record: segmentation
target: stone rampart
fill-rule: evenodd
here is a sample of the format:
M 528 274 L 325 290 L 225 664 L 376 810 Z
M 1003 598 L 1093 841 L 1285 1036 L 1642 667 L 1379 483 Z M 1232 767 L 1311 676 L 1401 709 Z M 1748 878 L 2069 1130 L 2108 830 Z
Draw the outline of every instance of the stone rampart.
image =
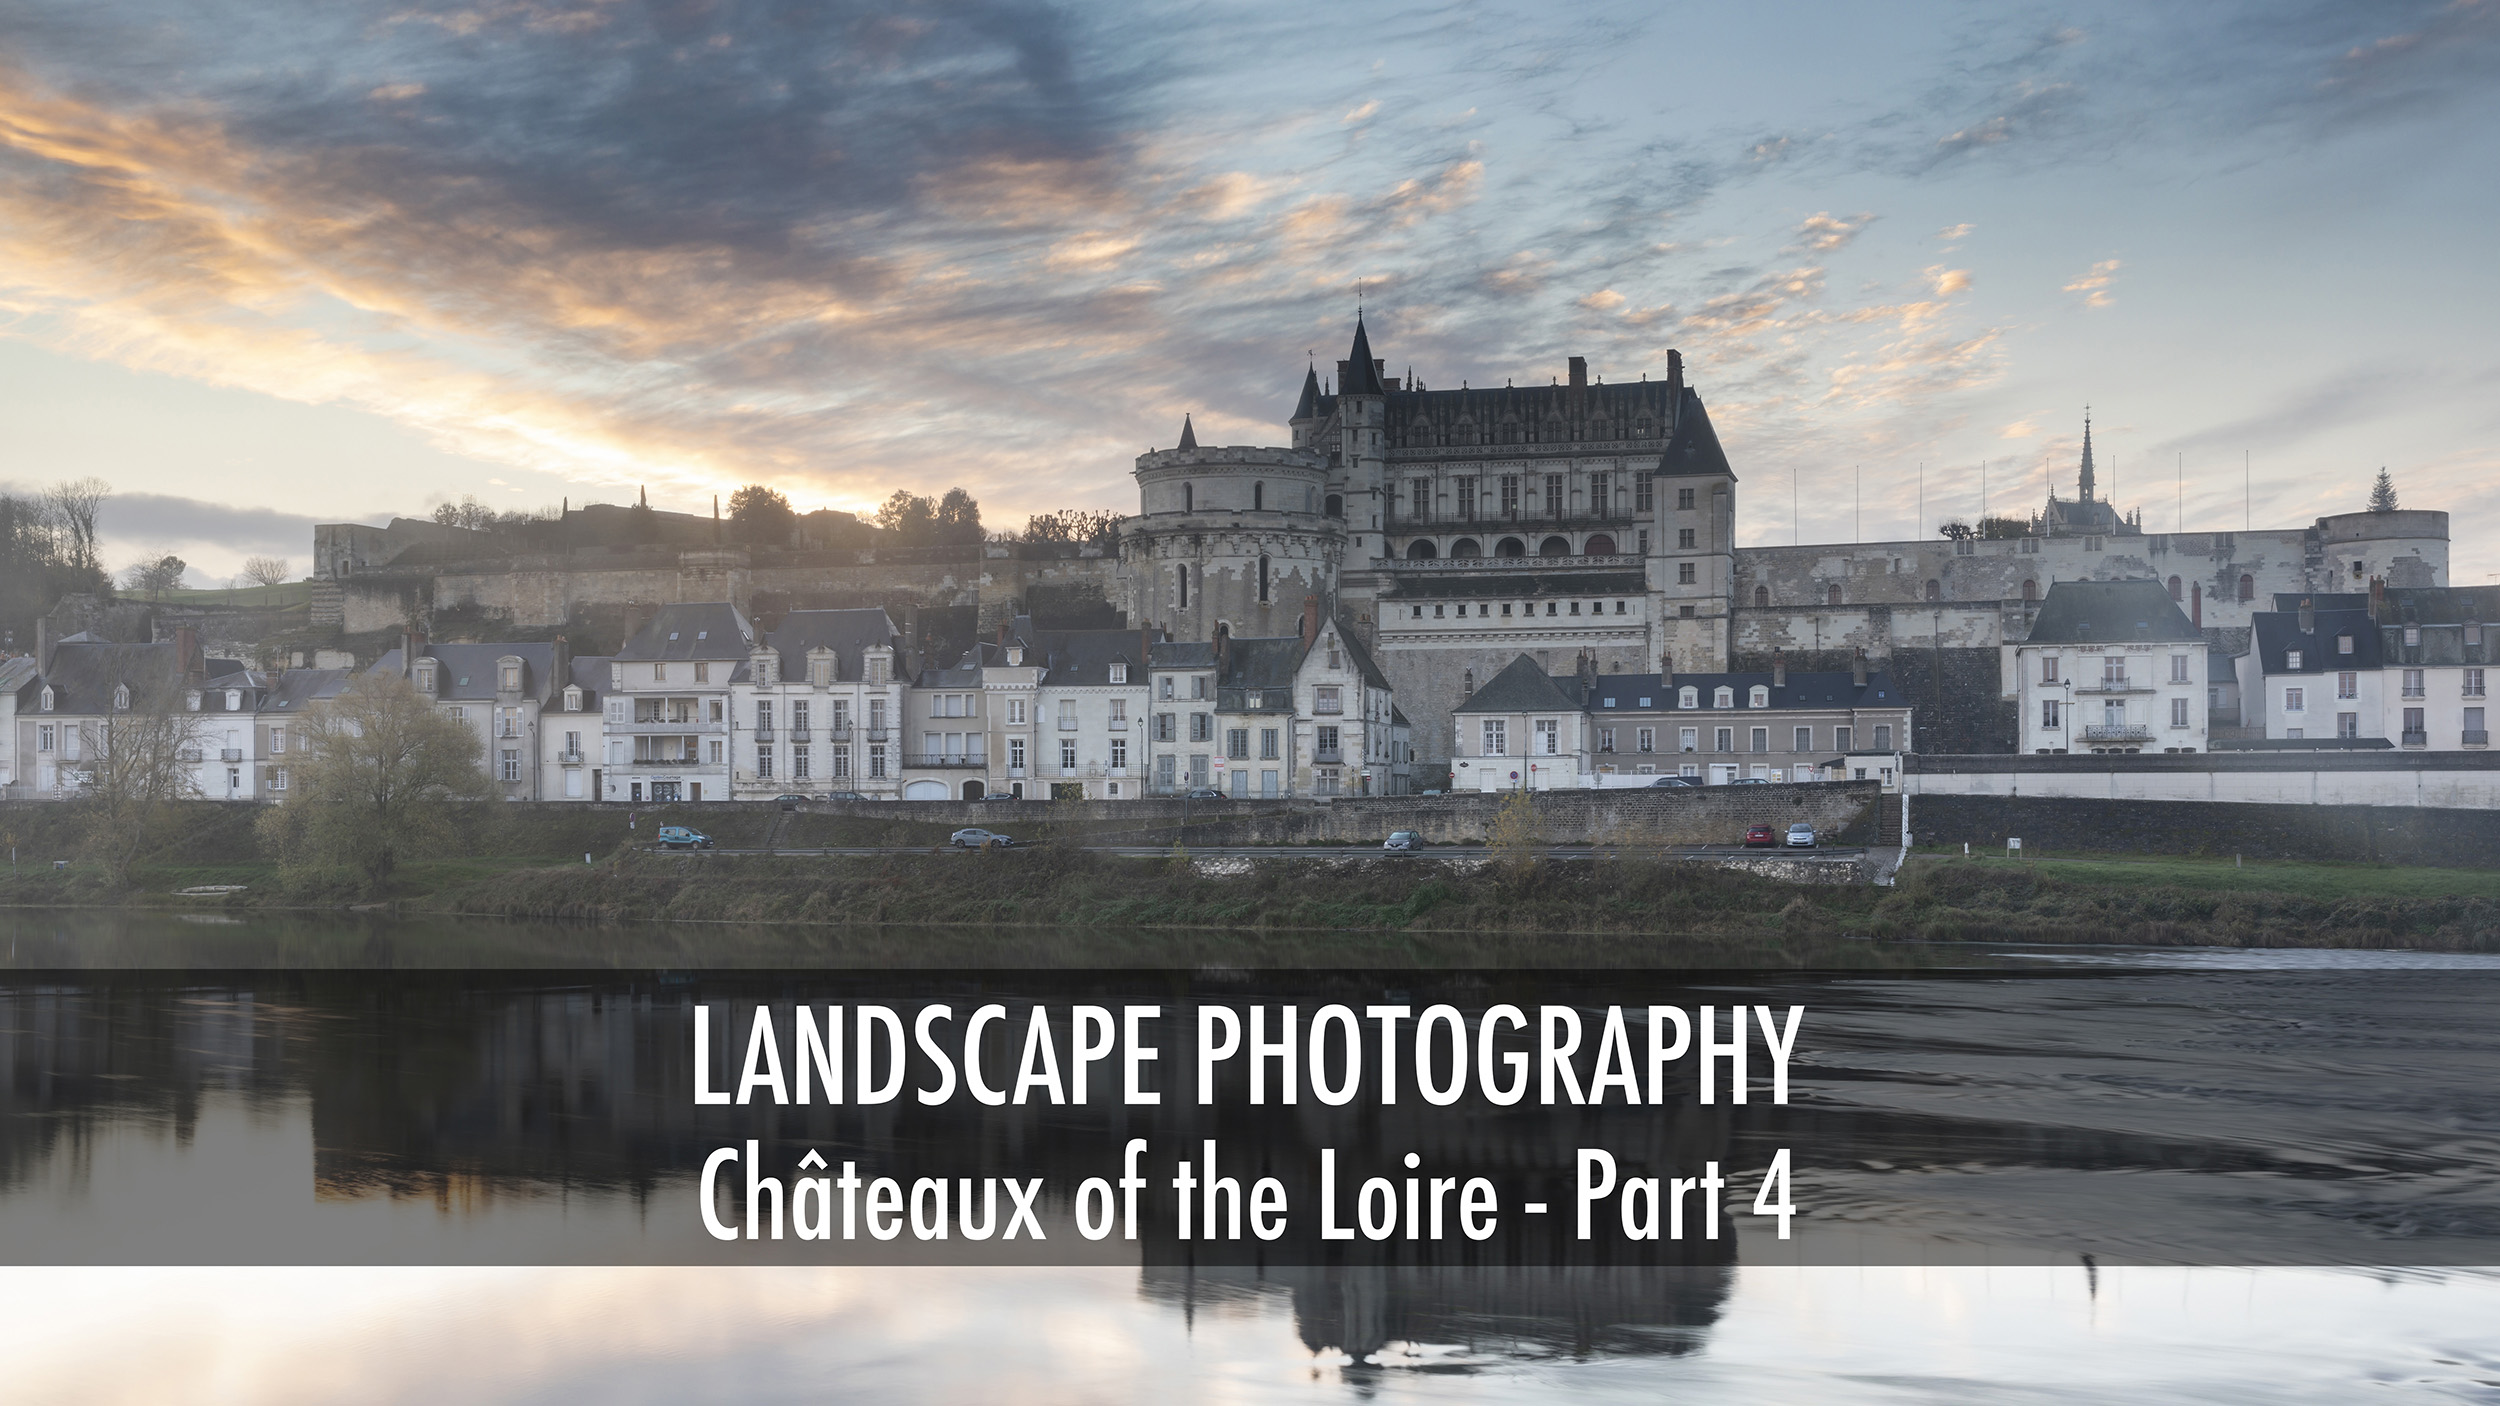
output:
M 2500 811 L 2396 806 L 2118 801 L 2031 796 L 1920 795 L 1910 798 L 1910 827 L 1918 846 L 1969 844 L 1974 851 L 2003 854 L 2007 837 L 2020 838 L 2027 857 L 2055 857 L 2063 853 L 2148 854 L 2489 868 L 2500 853 Z

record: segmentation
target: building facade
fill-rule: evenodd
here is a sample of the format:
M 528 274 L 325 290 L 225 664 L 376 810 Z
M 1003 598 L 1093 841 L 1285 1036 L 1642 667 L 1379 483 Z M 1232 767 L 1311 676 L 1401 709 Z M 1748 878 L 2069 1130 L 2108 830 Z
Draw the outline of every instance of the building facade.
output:
M 2321 739 L 2431 751 L 2479 750 L 2490 746 L 2491 627 L 2483 622 L 2500 614 L 2500 587 L 2392 588 L 2375 581 L 2367 592 L 2300 598 L 2291 608 L 2257 615 L 2250 649 L 2240 660 L 2240 695 L 2267 742 L 2292 743 Z
M 2210 750 L 2209 650 L 2206 639 L 2158 581 L 2062 582 L 2052 588 L 2024 642 L 2007 647 L 2008 690 L 2015 697 L 2023 751 L 2039 754 L 2096 753 L 2201 753 Z

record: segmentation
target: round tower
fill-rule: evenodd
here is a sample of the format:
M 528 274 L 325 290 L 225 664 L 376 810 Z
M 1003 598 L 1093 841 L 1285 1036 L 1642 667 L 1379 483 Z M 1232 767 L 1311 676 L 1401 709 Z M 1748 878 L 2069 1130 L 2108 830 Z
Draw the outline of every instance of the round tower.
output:
M 1341 524 L 1322 511 L 1328 473 L 1324 455 L 1307 449 L 1196 445 L 1193 428 L 1185 426 L 1182 447 L 1145 453 L 1135 461 L 1141 513 L 1121 523 L 1120 551 L 1130 585 L 1129 616 L 1132 624 L 1160 626 L 1181 640 L 1209 640 L 1220 623 L 1236 638 L 1294 634 L 1307 596 L 1331 599 L 1345 539 Z

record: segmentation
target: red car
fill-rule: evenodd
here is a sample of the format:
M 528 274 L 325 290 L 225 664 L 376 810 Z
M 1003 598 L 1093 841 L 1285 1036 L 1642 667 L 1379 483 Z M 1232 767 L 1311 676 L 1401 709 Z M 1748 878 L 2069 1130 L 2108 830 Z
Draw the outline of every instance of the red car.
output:
M 1776 847 L 1778 843 L 1773 827 L 1767 824 L 1759 824 L 1748 827 L 1743 844 L 1748 847 Z

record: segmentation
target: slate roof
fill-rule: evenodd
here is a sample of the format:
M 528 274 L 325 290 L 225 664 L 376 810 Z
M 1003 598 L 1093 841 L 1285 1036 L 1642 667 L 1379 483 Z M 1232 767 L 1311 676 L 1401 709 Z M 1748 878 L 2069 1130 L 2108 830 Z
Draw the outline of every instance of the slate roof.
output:
M 1345 379 L 1338 389 L 1339 394 L 1382 396 L 1388 394 L 1388 388 L 1380 377 L 1362 317 L 1359 312 L 1351 349 L 1343 373 Z
M 1225 666 L 1217 681 L 1220 688 L 1251 690 L 1291 689 L 1307 651 L 1300 637 L 1296 636 L 1236 638 L 1228 640 Z
M 663 606 L 647 625 L 625 644 L 614 658 L 621 661 L 745 660 L 755 633 L 751 624 L 733 605 L 723 602 Z
M 599 711 L 599 701 L 604 695 L 609 683 L 612 658 L 608 656 L 576 656 L 571 662 L 569 683 L 580 686 L 584 691 L 584 711 Z
M 1163 641 L 1152 645 L 1149 652 L 1152 667 L 1158 669 L 1199 669 L 1212 668 L 1215 662 L 1212 642 L 1203 641 Z
M 2050 589 L 2025 644 L 2088 644 L 2178 641 L 2205 644 L 2205 636 L 2192 624 L 2161 582 L 2149 580 L 2057 582 Z
M 1454 713 L 1537 713 L 1582 711 L 1577 692 L 1547 674 L 1523 653 L 1454 709 Z
M 84 634 L 61 641 L 55 648 L 51 669 L 29 676 L 20 688 L 29 691 L 46 684 L 53 689 L 56 713 L 102 713 L 111 711 L 116 688 L 126 683 L 137 693 L 156 686 L 178 699 L 183 683 L 175 642 L 121 643 L 98 640 Z M 207 661 L 211 683 L 222 687 L 222 680 L 240 671 L 240 666 L 224 660 Z
M 1291 418 L 1296 421 L 1312 419 L 1319 416 L 1320 390 L 1315 367 L 1308 367 L 1298 402 Z
M 437 664 L 435 697 L 447 701 L 491 701 L 498 696 L 497 666 L 503 657 L 518 656 L 524 665 L 520 697 L 544 699 L 551 689 L 556 648 L 552 642 L 431 644 L 420 647 L 419 658 L 432 658 Z M 401 649 L 387 651 L 367 673 L 405 675 Z
M 2435 625 L 2472 623 L 2500 625 L 2500 586 L 2451 586 L 2437 587 L 2391 588 L 2387 593 L 2390 606 L 2387 622 Z
M 2302 633 L 2297 612 L 2260 612 L 2251 616 L 2253 640 L 2263 674 L 2316 674 L 2348 670 L 2375 670 L 2385 665 L 2380 633 L 2365 610 L 2315 611 L 2313 631 Z M 2353 653 L 2339 654 L 2338 640 L 2346 635 L 2352 638 Z M 2303 655 L 2300 668 L 2290 668 L 2287 654 L 2297 648 Z
M 1735 477 L 1697 392 L 1686 386 L 1675 416 L 1674 433 L 1661 457 L 1658 473 L 1662 475 L 1715 475 Z
M 1337 635 L 1342 645 L 1355 664 L 1358 674 L 1369 686 L 1390 692 L 1392 686 L 1356 633 L 1344 620 L 1342 616 L 1337 616 L 1334 620 Z
M 1141 687 L 1145 684 L 1146 660 L 1141 658 L 1141 632 L 1133 629 L 1103 630 L 1055 630 L 1035 628 L 1030 616 L 1019 616 L 1010 625 L 1011 634 L 1025 644 L 1027 663 L 1040 662 L 1044 668 L 1043 683 L 1059 686 L 1108 686 L 1110 664 L 1117 662 L 1131 665 L 1129 684 Z M 1144 647 L 1151 651 L 1151 640 Z
M 343 669 L 294 669 L 281 672 L 271 679 L 261 701 L 261 712 L 284 714 L 301 713 L 319 701 L 337 696 L 347 690 L 353 677 L 351 671 Z
M 763 643 L 780 654 L 781 675 L 784 680 L 806 680 L 809 651 L 820 648 L 834 650 L 837 682 L 857 682 L 863 678 L 863 661 L 866 650 L 897 644 L 897 628 L 883 608 L 864 608 L 793 610 L 786 613 L 777 627 L 765 635 Z
M 1784 685 L 1776 685 L 1771 671 L 1723 673 L 1677 673 L 1670 684 L 1659 674 L 1599 674 L 1588 704 L 1588 712 L 1604 714 L 1714 711 L 1710 705 L 1718 687 L 1733 689 L 1734 707 L 1721 712 L 1754 713 L 1783 710 L 1850 708 L 1905 708 L 1911 704 L 1885 671 L 1870 670 L 1866 684 L 1858 685 L 1850 671 L 1789 671 Z M 1753 687 L 1769 688 L 1769 708 L 1762 709 L 1745 706 Z M 1699 707 L 1683 710 L 1674 706 L 1684 687 L 1696 688 Z

